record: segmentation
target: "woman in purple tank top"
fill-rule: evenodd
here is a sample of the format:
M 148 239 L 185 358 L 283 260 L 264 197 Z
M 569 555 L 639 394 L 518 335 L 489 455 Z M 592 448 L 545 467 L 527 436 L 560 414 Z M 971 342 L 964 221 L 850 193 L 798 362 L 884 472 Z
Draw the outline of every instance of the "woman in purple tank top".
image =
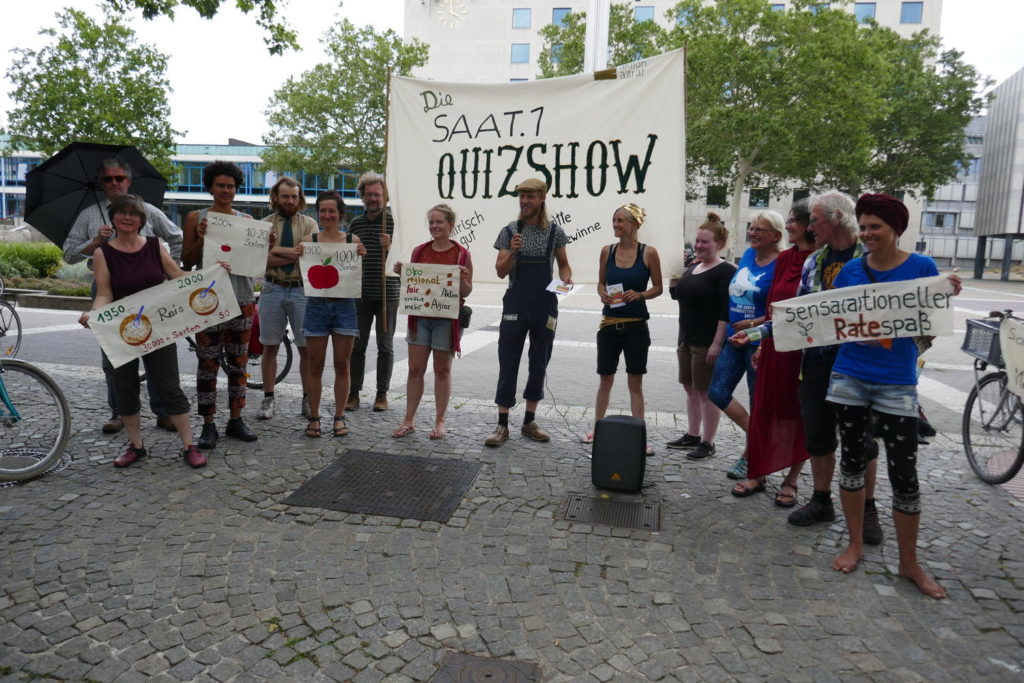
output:
M 94 310 L 163 282 L 168 278 L 180 277 L 185 274 L 155 237 L 143 237 L 140 232 L 146 221 L 145 203 L 137 195 L 125 194 L 111 201 L 108 213 L 116 232 L 112 239 L 95 250 L 93 257 L 97 294 L 93 304 Z M 176 344 L 156 349 L 142 357 L 148 381 L 154 384 L 183 445 L 182 456 L 189 465 L 195 468 L 206 465 L 206 458 L 194 444 L 189 416 L 189 403 L 181 389 L 178 371 Z M 129 438 L 127 449 L 113 461 L 116 467 L 127 467 L 147 454 L 141 437 L 138 359 L 114 369 L 115 404 Z M 85 312 L 78 321 L 88 328 L 89 313 Z

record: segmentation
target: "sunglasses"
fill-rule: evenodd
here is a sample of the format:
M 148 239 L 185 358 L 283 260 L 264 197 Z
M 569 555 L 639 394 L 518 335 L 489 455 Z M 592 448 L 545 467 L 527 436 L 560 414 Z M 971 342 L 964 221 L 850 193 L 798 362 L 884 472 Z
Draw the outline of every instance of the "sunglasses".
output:
M 108 183 L 112 182 L 123 183 L 129 178 L 125 175 L 118 175 L 114 176 L 104 176 L 100 179 L 104 183 Z

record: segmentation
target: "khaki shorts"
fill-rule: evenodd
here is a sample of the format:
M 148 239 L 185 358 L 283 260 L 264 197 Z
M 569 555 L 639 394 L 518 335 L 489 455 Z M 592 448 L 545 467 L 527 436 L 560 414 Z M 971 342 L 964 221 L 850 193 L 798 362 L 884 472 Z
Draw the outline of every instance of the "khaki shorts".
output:
M 684 343 L 677 346 L 677 356 L 679 364 L 679 382 L 684 385 L 691 386 L 700 391 L 707 392 L 710 386 L 714 366 L 708 364 L 706 360 L 708 347 L 693 346 Z

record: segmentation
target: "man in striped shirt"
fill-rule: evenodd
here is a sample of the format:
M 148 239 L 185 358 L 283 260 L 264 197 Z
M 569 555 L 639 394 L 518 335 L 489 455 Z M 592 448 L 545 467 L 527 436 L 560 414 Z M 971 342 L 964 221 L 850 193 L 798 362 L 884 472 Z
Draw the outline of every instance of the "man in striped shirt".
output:
M 350 221 L 348 231 L 359 237 L 367 251 L 362 264 L 362 297 L 357 303 L 359 335 L 352 354 L 350 368 L 351 386 L 346 410 L 353 411 L 359 407 L 359 393 L 362 388 L 371 325 L 375 323 L 377 354 L 376 390 L 373 411 L 387 410 L 387 392 L 390 385 L 394 358 L 393 341 L 396 323 L 399 297 L 399 278 L 389 278 L 385 281 L 383 269 L 387 251 L 390 247 L 394 229 L 393 217 L 386 209 L 387 191 L 383 176 L 373 172 L 367 172 L 360 177 L 357 188 L 366 212 Z

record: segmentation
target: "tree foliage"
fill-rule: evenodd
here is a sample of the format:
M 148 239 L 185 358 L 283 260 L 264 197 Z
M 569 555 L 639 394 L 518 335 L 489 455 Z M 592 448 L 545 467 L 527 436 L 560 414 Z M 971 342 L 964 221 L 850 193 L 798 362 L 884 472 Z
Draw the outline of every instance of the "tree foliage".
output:
M 334 176 L 340 165 L 359 171 L 383 168 L 386 118 L 387 81 L 389 74 L 408 76 L 414 68 L 428 62 L 428 46 L 416 39 L 405 43 L 392 29 L 379 33 L 370 27 L 357 28 L 347 19 L 329 29 L 321 40 L 328 54 L 328 61 L 317 65 L 297 78 L 291 78 L 273 94 L 267 113 L 270 131 L 263 140 L 270 147 L 264 154 L 264 166 L 277 171 L 304 171 Z
M 859 26 L 840 0 L 811 12 L 815 0 L 795 0 L 787 11 L 773 11 L 768 0 L 721 0 L 707 5 L 699 0 L 684 0 L 668 11 L 670 29 L 633 21 L 629 5 L 613 6 L 610 32 L 611 64 L 621 64 L 649 54 L 652 41 L 662 51 L 687 46 L 687 146 L 689 178 L 731 186 L 732 225 L 738 224 L 739 198 L 746 187 L 767 187 L 777 195 L 796 183 L 812 189 L 830 185 L 856 192 L 865 189 L 929 193 L 956 175 L 965 161 L 963 128 L 985 102 L 977 93 L 983 83 L 975 69 L 963 62 L 956 51 L 939 52 L 939 40 L 924 32 L 907 39 L 879 25 Z M 544 27 L 541 77 L 578 73 L 583 65 L 584 15 L 571 13 L 563 27 Z M 553 45 L 560 45 L 561 59 L 554 63 L 549 58 Z M 645 24 L 649 32 L 636 33 Z
M 235 0 L 236 7 L 245 14 L 258 11 L 256 22 L 266 33 L 264 40 L 271 54 L 279 54 L 289 49 L 299 49 L 295 33 L 280 16 L 279 10 L 286 6 L 287 0 Z M 149 20 L 159 16 L 165 16 L 174 19 L 176 7 L 182 6 L 191 8 L 198 12 L 203 18 L 212 19 L 227 0 L 104 0 L 110 7 L 121 14 L 133 9 L 141 9 L 144 17 Z
M 57 14 L 59 27 L 40 31 L 53 40 L 38 50 L 19 48 L 12 50 L 16 57 L 6 72 L 14 88 L 8 93 L 15 104 L 8 116 L 9 147 L 52 155 L 73 141 L 136 145 L 158 170 L 173 179 L 175 171 L 170 159 L 175 149 L 174 138 L 183 134 L 173 129 L 168 121 L 170 110 L 166 95 L 172 90 L 166 77 L 167 57 L 152 46 L 137 43 L 135 32 L 110 13 L 99 24 L 80 10 L 66 9 Z

